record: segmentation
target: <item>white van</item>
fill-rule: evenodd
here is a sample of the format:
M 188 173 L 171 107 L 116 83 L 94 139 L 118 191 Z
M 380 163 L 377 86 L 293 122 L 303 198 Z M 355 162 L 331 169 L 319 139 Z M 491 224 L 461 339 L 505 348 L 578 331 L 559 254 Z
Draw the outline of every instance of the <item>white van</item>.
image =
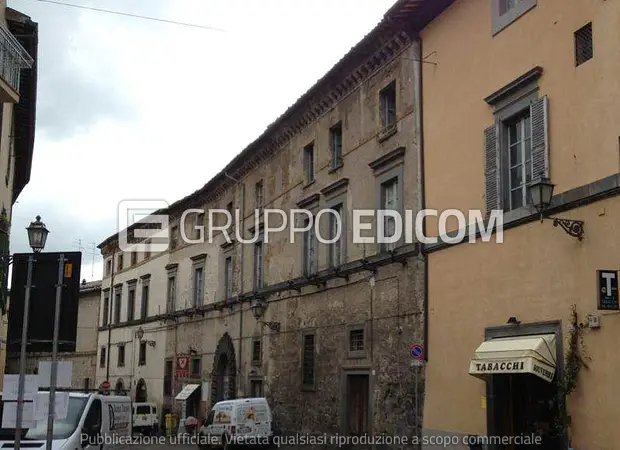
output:
M 155 403 L 133 403 L 133 431 L 148 435 L 154 435 L 158 433 L 159 429 L 159 420 L 157 414 L 157 408 Z
M 205 420 L 199 432 L 198 446 L 203 449 L 213 446 L 225 448 L 238 445 L 258 445 L 267 446 L 273 444 L 274 428 L 272 413 L 266 398 L 244 398 L 217 402 Z
M 95 393 L 86 393 L 70 392 L 66 419 L 54 419 L 52 450 L 74 450 L 85 449 L 94 450 L 129 449 L 132 437 L 131 408 L 131 398 L 124 396 L 112 396 Z M 46 444 L 47 428 L 47 419 L 40 421 L 35 421 L 33 427 L 27 429 L 22 436 L 22 444 L 30 449 L 44 449 Z M 0 448 L 13 447 L 14 443 L 15 429 L 1 428 L 0 433 Z M 44 395 L 48 392 L 39 392 L 39 395 Z

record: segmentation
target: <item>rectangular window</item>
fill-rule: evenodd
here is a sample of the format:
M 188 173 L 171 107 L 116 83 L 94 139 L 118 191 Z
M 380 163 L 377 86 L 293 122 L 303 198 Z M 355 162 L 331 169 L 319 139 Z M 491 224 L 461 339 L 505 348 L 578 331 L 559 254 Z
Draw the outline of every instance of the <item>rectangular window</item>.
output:
M 356 329 L 350 331 L 349 338 L 349 352 L 364 352 L 364 329 Z
M 537 4 L 537 0 L 491 0 L 492 16 L 492 34 L 495 35 L 514 22 Z
M 310 222 L 310 219 L 305 219 L 304 224 L 304 228 L 308 227 L 311 223 L 313 224 L 308 231 L 304 232 L 303 258 L 304 270 L 305 275 L 312 275 L 316 273 L 317 269 L 317 239 L 315 231 L 314 222 Z
M 106 263 L 106 276 L 110 276 L 111 275 L 112 267 L 112 260 L 108 260 Z
M 262 240 L 254 244 L 254 289 L 259 289 L 263 287 L 264 264 L 263 251 L 264 249 Z
M 306 146 L 303 151 L 303 163 L 305 180 L 306 184 L 311 183 L 314 179 L 315 174 L 314 171 L 314 142 Z
M 104 293 L 102 319 L 102 325 L 106 327 L 109 323 L 110 317 L 109 311 L 110 303 L 110 293 L 111 292 L 107 291 Z
M 342 157 L 342 141 L 343 137 L 342 130 L 342 124 L 341 122 L 334 126 L 330 130 L 331 154 L 332 157 L 331 164 L 332 169 L 338 168 L 343 164 Z
M 329 239 L 330 241 L 339 237 L 337 241 L 329 245 L 329 257 L 330 267 L 338 267 L 344 263 L 344 234 L 343 211 L 343 204 L 339 204 L 331 207 L 334 212 L 329 215 Z M 336 215 L 340 218 L 339 221 Z
M 117 262 L 117 270 L 120 271 L 123 269 L 123 256 L 121 253 L 118 257 Z
M 193 306 L 198 307 L 202 305 L 204 301 L 204 267 L 197 267 L 194 269 L 194 273 L 193 282 L 194 280 L 193 292 L 194 296 L 193 301 Z
M 178 236 L 179 230 L 178 226 L 173 226 L 172 228 L 171 226 L 170 239 L 170 248 L 173 249 L 177 248 L 179 244 Z
M 508 176 L 509 196 L 509 209 L 511 210 L 524 206 L 528 203 L 527 186 L 531 184 L 533 167 L 532 158 L 531 123 L 531 119 L 528 111 L 526 115 L 506 124 L 508 133 L 507 132 L 508 139 L 507 146 L 509 166 Z
M 252 364 L 257 366 L 261 364 L 262 359 L 262 355 L 261 340 L 257 339 L 252 341 Z
M 124 367 L 125 365 L 125 346 L 125 344 L 118 345 L 118 357 L 117 366 L 120 367 Z
M 575 51 L 575 64 L 578 66 L 593 58 L 593 44 L 592 23 L 589 23 L 574 33 Z
M 139 365 L 142 366 L 146 365 L 146 346 L 147 346 L 146 342 L 140 342 L 139 349 Z
M 136 295 L 135 286 L 131 286 L 128 291 L 128 298 L 127 317 L 127 321 L 131 321 L 134 320 L 135 316 L 135 309 Z
M 263 180 L 261 180 L 255 184 L 255 209 L 262 210 L 264 205 L 264 189 Z
M 395 82 L 392 82 L 380 92 L 380 109 L 381 107 L 380 115 L 382 128 L 385 130 L 393 128 L 396 124 L 396 86 Z
M 143 284 L 142 290 L 141 305 L 141 318 L 145 320 L 148 316 L 149 302 L 149 285 L 147 284 Z
M 394 178 L 381 184 L 381 206 L 383 210 L 390 210 L 399 211 L 398 186 L 398 178 Z M 391 216 L 385 216 L 383 219 L 383 226 L 384 236 L 389 237 L 394 236 L 396 229 L 396 225 L 395 218 Z M 381 251 L 393 251 L 396 247 L 396 243 L 381 243 Z
M 120 288 L 115 291 L 114 313 L 114 324 L 119 324 L 121 321 L 121 313 L 122 297 L 122 293 L 121 288 Z
M 303 335 L 302 346 L 302 387 L 308 389 L 314 389 L 315 385 L 315 335 L 311 333 L 307 333 Z
M 106 347 L 104 347 L 102 346 L 100 350 L 100 368 L 105 368 L 106 364 Z
M 144 260 L 149 259 L 151 255 L 150 246 L 150 242 L 146 241 L 145 244 L 146 248 L 144 254 Z
M 263 385 L 262 381 L 260 380 L 251 380 L 251 393 L 252 397 L 256 398 L 260 398 L 264 396 Z
M 131 265 L 133 266 L 137 264 L 137 254 L 136 252 L 132 252 L 131 255 Z
M 231 234 L 229 235 L 234 235 L 234 226 L 236 218 L 236 216 L 234 210 L 234 206 L 233 202 L 229 202 L 226 206 L 226 210 L 230 215 L 230 225 L 227 229 L 227 231 Z M 222 219 L 226 223 L 228 220 L 224 215 Z
M 196 357 L 191 359 L 190 366 L 190 373 L 192 377 L 200 377 L 201 375 L 201 359 L 200 357 Z
M 233 266 L 232 263 L 232 256 L 230 256 L 225 259 L 225 300 L 231 299 L 232 295 Z
M 176 275 L 169 275 L 168 278 L 167 288 L 167 292 L 166 313 L 170 313 L 174 312 L 175 308 L 176 298 Z
M 164 395 L 167 396 L 171 396 L 172 394 L 172 381 L 173 361 L 171 360 L 167 360 L 165 361 L 164 384 Z

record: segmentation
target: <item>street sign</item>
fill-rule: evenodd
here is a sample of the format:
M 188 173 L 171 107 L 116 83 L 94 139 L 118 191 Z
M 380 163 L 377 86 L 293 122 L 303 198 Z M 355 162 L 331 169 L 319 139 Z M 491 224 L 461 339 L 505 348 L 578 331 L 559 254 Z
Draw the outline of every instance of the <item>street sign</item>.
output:
M 410 346 L 410 355 L 412 359 L 417 360 L 423 360 L 424 355 L 423 348 L 420 344 L 414 344 Z
M 618 296 L 618 272 L 613 270 L 597 270 L 598 278 L 598 310 L 613 310 L 617 311 L 620 310 L 620 304 Z
M 412 367 L 422 367 L 424 365 L 423 361 L 415 359 L 417 360 L 411 360 L 410 365 Z

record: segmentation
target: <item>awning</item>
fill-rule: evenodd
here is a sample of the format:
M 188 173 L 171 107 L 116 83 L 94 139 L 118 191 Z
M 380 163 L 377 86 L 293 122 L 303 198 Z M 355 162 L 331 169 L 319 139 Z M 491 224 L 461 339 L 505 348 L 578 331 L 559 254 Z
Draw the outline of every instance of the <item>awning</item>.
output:
M 175 397 L 175 400 L 186 401 L 191 395 L 200 385 L 198 384 L 189 384 L 185 386 L 184 386 L 183 390 Z
M 478 347 L 470 363 L 469 373 L 479 378 L 485 378 L 490 375 L 501 374 L 523 374 L 530 373 L 550 382 L 553 381 L 556 368 L 556 350 L 555 335 L 534 335 L 506 338 L 492 339 L 484 342 Z

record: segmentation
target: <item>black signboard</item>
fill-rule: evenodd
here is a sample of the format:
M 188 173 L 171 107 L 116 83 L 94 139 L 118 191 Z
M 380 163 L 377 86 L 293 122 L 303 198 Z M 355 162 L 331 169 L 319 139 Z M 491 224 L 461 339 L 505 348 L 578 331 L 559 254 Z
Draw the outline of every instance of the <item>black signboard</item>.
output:
M 612 270 L 597 270 L 598 278 L 598 310 L 620 310 L 620 305 L 618 295 L 618 271 Z
M 27 352 L 52 352 L 52 347 L 56 286 L 58 280 L 59 262 L 60 253 L 45 253 L 34 254 L 30 300 Z M 58 352 L 74 352 L 76 348 L 79 290 L 80 282 L 81 252 L 64 252 L 65 260 L 63 274 L 59 334 Z M 8 315 L 7 348 L 9 352 L 20 352 L 28 260 L 28 254 L 15 254 L 13 260 L 11 291 Z

